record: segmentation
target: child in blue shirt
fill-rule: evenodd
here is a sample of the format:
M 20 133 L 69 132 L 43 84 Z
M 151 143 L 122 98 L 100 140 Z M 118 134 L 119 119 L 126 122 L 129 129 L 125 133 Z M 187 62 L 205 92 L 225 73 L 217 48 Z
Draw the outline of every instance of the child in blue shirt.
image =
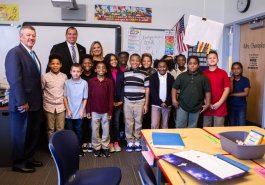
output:
M 80 156 L 83 156 L 84 154 L 81 148 L 82 142 L 82 120 L 85 115 L 85 111 L 88 95 L 88 86 L 87 82 L 80 77 L 82 73 L 82 68 L 80 64 L 76 63 L 74 63 L 71 68 L 70 73 L 72 77 L 70 79 L 65 82 L 64 89 L 64 102 L 66 110 L 66 123 L 67 129 L 72 130 L 75 132 L 78 138 L 79 143 L 80 147 Z
M 241 63 L 239 62 L 235 62 L 234 64 L 233 62 L 231 69 L 232 75 L 230 79 L 231 81 L 231 86 L 230 93 L 228 101 L 229 117 L 229 121 L 230 125 L 237 126 L 245 126 L 246 124 L 246 117 L 247 103 L 246 98 L 249 94 L 250 90 L 250 84 L 249 79 L 243 76 L 242 77 L 243 71 L 243 67 Z

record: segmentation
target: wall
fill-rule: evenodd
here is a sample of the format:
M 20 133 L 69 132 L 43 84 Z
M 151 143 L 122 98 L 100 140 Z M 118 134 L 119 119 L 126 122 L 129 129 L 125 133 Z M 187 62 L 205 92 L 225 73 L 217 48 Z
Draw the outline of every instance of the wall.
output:
M 104 0 L 100 1 L 94 0 L 77 0 L 78 4 L 87 4 L 87 20 L 78 23 L 85 23 L 108 24 L 117 24 L 121 25 L 123 30 L 122 37 L 123 39 L 127 33 L 128 28 L 132 26 L 135 27 L 141 27 L 167 29 L 171 29 L 182 15 L 185 14 L 186 24 L 189 13 L 198 16 L 203 16 L 203 4 L 204 0 L 188 0 L 184 1 L 180 0 L 144 0 L 140 1 L 136 0 Z M 100 21 L 94 20 L 94 4 L 102 4 L 125 5 L 151 7 L 153 10 L 153 22 L 150 24 L 123 22 Z M 61 12 L 60 8 L 53 7 L 50 0 L 3 0 L 0 3 L 15 4 L 19 4 L 20 8 L 20 19 L 19 23 L 26 22 L 24 21 L 31 22 L 79 22 L 77 21 L 61 21 Z M 206 4 L 205 13 L 206 17 L 213 20 L 223 22 L 224 18 L 224 13 L 223 9 L 224 5 L 224 2 L 219 0 L 205 0 Z M 4 21 L 0 21 L 0 23 L 9 23 Z M 18 24 L 18 21 L 13 23 Z
M 226 24 L 230 23 L 246 18 L 265 12 L 265 1 L 263 0 L 251 0 L 251 3 L 249 8 L 247 12 L 243 13 L 238 12 L 237 9 L 237 0 L 224 0 L 224 11 L 225 9 L 224 18 L 224 23 Z

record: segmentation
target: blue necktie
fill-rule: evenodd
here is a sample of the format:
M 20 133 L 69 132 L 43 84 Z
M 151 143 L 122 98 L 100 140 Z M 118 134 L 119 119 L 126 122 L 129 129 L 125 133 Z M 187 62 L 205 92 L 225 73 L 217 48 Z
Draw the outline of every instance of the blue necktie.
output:
M 33 51 L 30 51 L 30 54 L 36 65 L 38 69 L 39 74 L 40 72 L 40 68 L 36 59 L 35 55 Z
M 76 55 L 75 46 L 73 45 L 71 45 L 72 53 L 72 57 L 73 63 L 74 63 L 78 62 L 76 60 Z

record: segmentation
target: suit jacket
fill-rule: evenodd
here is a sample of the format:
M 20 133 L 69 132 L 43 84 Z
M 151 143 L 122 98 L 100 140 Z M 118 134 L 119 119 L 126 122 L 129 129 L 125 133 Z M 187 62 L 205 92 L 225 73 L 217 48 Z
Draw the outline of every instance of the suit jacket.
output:
M 71 78 L 70 71 L 70 69 L 73 63 L 72 59 L 71 54 L 68 47 L 66 40 L 65 42 L 63 42 L 53 46 L 50 52 L 50 54 L 55 54 L 53 53 L 59 54 L 62 58 L 62 65 L 61 72 L 66 74 L 68 78 Z M 85 47 L 81 46 L 81 45 L 76 43 L 79 56 L 80 60 L 82 56 L 86 54 L 86 50 Z M 50 71 L 49 70 L 49 68 L 47 64 L 46 72 Z
M 116 85 L 115 82 L 112 76 L 111 71 L 107 73 L 106 77 L 113 80 L 114 88 L 114 102 L 124 102 L 124 72 L 123 72 L 119 69 L 118 68 L 116 79 Z
M 29 111 L 36 111 L 41 109 L 42 103 L 41 79 L 41 75 L 35 62 L 24 46 L 20 44 L 9 51 L 6 57 L 5 64 L 6 75 L 8 82 L 10 86 L 9 103 L 9 110 L 13 112 L 17 112 L 17 106 L 21 106 L 22 104 L 29 103 Z
M 149 81 L 150 79 L 150 83 L 149 87 L 150 89 L 151 101 L 152 105 L 162 106 L 160 105 L 163 103 L 161 99 L 159 98 L 160 80 L 159 82 L 158 72 L 157 72 L 151 75 Z M 171 91 L 174 81 L 174 77 L 169 73 L 167 73 L 167 94 L 165 102 L 167 106 L 173 105 L 172 104 Z

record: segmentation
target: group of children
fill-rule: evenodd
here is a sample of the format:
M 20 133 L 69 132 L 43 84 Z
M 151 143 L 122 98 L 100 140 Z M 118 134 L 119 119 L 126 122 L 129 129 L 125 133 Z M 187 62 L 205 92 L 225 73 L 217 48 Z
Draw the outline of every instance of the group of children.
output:
M 200 62 L 197 56 L 188 56 L 186 69 L 186 59 L 184 55 L 177 55 L 176 60 L 177 68 L 171 56 L 165 56 L 153 64 L 151 55 L 146 53 L 141 56 L 135 53 L 129 56 L 128 52 L 122 52 L 117 56 L 111 53 L 106 55 L 103 61 L 94 61 L 91 55 L 81 56 L 80 65 L 76 63 L 72 65 L 70 73 L 72 77 L 68 79 L 60 70 L 62 65 L 60 56 L 56 54 L 49 55 L 49 63 L 50 71 L 42 76 L 43 98 L 43 104 L 47 122 L 49 137 L 55 131 L 63 129 L 66 122 L 66 128 L 75 131 L 80 145 L 80 156 L 84 155 L 83 151 L 94 152 L 95 157 L 109 157 L 111 152 L 118 152 L 122 150 L 119 145 L 120 133 L 120 116 L 123 111 L 125 126 L 125 134 L 127 143 L 126 152 L 141 151 L 141 128 L 168 128 L 169 117 L 173 116 L 176 121 L 175 128 L 192 127 L 197 127 L 199 116 L 203 114 L 203 126 L 223 126 L 225 116 L 227 115 L 226 100 L 229 95 L 229 119 L 231 124 L 244 125 L 246 113 L 246 96 L 248 96 L 250 86 L 248 78 L 242 76 L 243 66 L 238 62 L 233 64 L 232 69 L 233 74 L 230 81 L 226 72 L 217 67 L 218 55 L 215 51 L 211 51 L 207 56 L 208 69 L 201 72 L 199 68 Z

